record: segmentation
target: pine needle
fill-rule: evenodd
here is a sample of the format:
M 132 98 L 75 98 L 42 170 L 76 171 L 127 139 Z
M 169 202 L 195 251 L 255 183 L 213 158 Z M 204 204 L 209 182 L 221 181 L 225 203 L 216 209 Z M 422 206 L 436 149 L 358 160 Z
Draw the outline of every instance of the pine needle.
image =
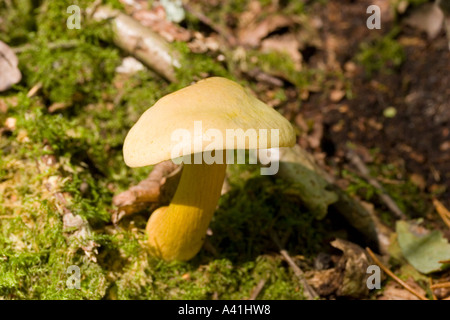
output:
M 447 288 L 450 288 L 450 282 L 445 282 L 443 283 L 438 283 L 431 285 L 431 289 Z
M 446 225 L 450 228 L 450 211 L 447 209 L 445 207 L 440 201 L 435 198 L 434 200 L 433 198 L 433 203 L 435 207 L 436 210 Z
M 366 250 L 376 264 L 386 273 L 402 286 L 407 290 L 422 300 L 429 300 L 416 291 L 410 286 L 402 280 L 399 278 L 385 266 L 380 261 L 371 250 L 370 248 L 366 248 Z

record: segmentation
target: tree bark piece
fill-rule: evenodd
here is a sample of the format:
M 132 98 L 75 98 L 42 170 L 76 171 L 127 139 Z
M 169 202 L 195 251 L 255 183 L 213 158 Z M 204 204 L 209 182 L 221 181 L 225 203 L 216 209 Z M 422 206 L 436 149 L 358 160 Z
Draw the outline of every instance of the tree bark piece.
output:
M 156 72 L 171 82 L 177 82 L 175 69 L 181 67 L 179 59 L 179 53 L 173 48 L 169 44 L 163 37 L 144 26 L 131 17 L 117 10 L 102 6 L 96 8 L 92 15 L 93 19 L 101 21 L 108 19 L 112 25 L 114 36 L 114 43 L 120 48 L 129 54 L 134 56 L 148 67 Z

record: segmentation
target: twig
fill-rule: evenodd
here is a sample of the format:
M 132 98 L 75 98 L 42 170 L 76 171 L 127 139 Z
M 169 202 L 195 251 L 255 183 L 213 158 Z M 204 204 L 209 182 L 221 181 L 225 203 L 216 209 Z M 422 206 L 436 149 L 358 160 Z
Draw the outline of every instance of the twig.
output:
M 292 259 L 289 255 L 286 250 L 282 249 L 284 250 L 280 250 L 280 253 L 293 270 L 295 274 L 300 281 L 303 287 L 304 288 L 309 300 L 314 300 L 319 298 L 318 294 L 315 291 L 307 282 L 304 276 L 304 273 Z
M 438 300 L 438 299 L 434 292 L 433 287 L 433 280 L 430 276 L 429 281 L 429 285 L 430 289 L 433 299 L 434 300 Z
M 42 82 L 39 82 L 36 84 L 28 91 L 27 96 L 29 98 L 30 98 L 37 94 L 37 93 L 42 87 Z
M 407 218 L 406 216 L 397 205 L 393 199 L 387 194 L 385 190 L 375 178 L 371 177 L 368 169 L 358 155 L 354 151 L 349 151 L 347 156 L 351 162 L 358 170 L 363 178 L 371 185 L 377 189 L 381 191 L 380 198 L 386 205 L 395 215 L 398 219 L 406 220 Z
M 57 49 L 69 49 L 77 46 L 82 43 L 81 42 L 77 40 L 70 40 L 66 41 L 62 41 L 50 43 L 49 42 L 46 46 L 47 48 L 52 50 Z M 38 46 L 30 44 L 27 44 L 22 46 L 13 48 L 11 49 L 15 52 L 14 53 L 18 54 L 28 50 L 38 50 L 42 49 Z
M 315 291 L 307 282 L 304 276 L 304 273 L 293 260 L 285 249 L 282 249 L 280 242 L 278 238 L 275 233 L 271 234 L 272 239 L 278 247 L 280 251 L 280 253 L 289 265 L 293 270 L 295 275 L 296 275 L 305 291 L 306 294 L 309 300 L 314 300 L 320 298 L 320 297 Z
M 250 300 L 255 300 L 262 290 L 264 286 L 267 281 L 267 279 L 261 279 L 256 286 L 252 291 L 251 295 L 249 299 Z
M 450 211 L 448 211 L 440 201 L 435 198 L 433 199 L 433 203 L 434 205 L 436 210 L 446 225 L 450 228 Z
M 446 282 L 442 283 L 437 283 L 430 286 L 432 290 L 433 289 L 446 288 L 450 288 L 450 282 Z
M 181 56 L 180 52 L 173 47 L 160 35 L 156 33 L 149 28 L 143 26 L 140 22 L 116 9 L 112 9 L 106 6 L 98 6 L 92 16 L 94 20 L 101 21 L 107 20 L 111 24 L 113 33 L 113 40 L 116 46 L 117 46 L 140 61 L 148 67 L 166 79 L 171 82 L 177 82 L 176 72 L 181 66 L 180 60 Z
M 399 278 L 385 266 L 380 261 L 371 250 L 370 248 L 366 248 L 366 250 L 373 260 L 379 267 L 396 281 L 407 290 L 422 300 L 429 300 L 416 291 L 410 286 L 402 280 Z
M 208 17 L 202 13 L 193 9 L 189 4 L 184 3 L 183 5 L 184 9 L 198 19 L 203 23 L 208 26 L 217 33 L 225 39 L 232 47 L 237 45 L 237 39 L 233 36 L 229 30 L 220 26 L 216 24 Z

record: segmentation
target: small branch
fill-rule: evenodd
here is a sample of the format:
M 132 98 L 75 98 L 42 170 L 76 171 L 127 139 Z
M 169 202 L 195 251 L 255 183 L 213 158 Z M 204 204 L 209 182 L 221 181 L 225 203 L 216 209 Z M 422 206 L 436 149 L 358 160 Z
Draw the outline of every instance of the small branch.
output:
M 371 177 L 368 169 L 358 155 L 354 151 L 349 151 L 347 156 L 351 162 L 358 170 L 363 178 L 371 185 L 377 189 L 381 191 L 380 198 L 386 205 L 395 215 L 398 219 L 406 220 L 407 218 L 406 216 L 397 205 L 393 199 L 387 194 L 385 190 L 375 178 Z
M 135 186 L 130 187 L 129 189 L 113 197 L 113 203 L 118 209 L 112 214 L 112 221 L 115 225 L 124 217 L 148 208 L 154 209 L 169 202 L 175 191 L 180 177 L 181 168 L 169 160 L 155 165 L 153 169 L 150 173 L 147 178 L 141 181 Z
M 366 248 L 366 250 L 376 264 L 385 272 L 390 276 L 397 282 L 407 290 L 422 300 L 429 300 L 416 291 L 410 286 L 402 280 L 399 278 L 385 266 L 380 261 L 371 250 L 370 248 Z
M 250 297 L 249 300 L 255 300 L 262 290 L 264 286 L 267 281 L 267 279 L 261 279 L 255 288 L 253 289 Z
M 450 288 L 450 282 L 447 282 L 443 283 L 439 283 L 433 284 L 429 287 L 432 289 L 449 288 Z
M 289 255 L 286 250 L 281 250 L 280 253 L 293 270 L 295 274 L 300 281 L 303 287 L 304 288 L 309 300 L 314 300 L 319 298 L 318 294 L 315 291 L 307 282 L 304 276 L 304 273 L 292 259 Z
M 120 11 L 104 6 L 100 6 L 94 9 L 87 10 L 94 20 L 101 21 L 107 20 L 111 24 L 113 33 L 113 40 L 116 46 L 133 56 L 170 82 L 177 82 L 176 73 L 176 69 L 181 68 L 180 53 L 166 41 L 163 37 L 144 26 L 136 20 Z
M 319 299 L 320 297 L 316 292 L 307 282 L 304 276 L 304 273 L 299 267 L 293 260 L 285 249 L 282 249 L 278 238 L 275 233 L 271 234 L 272 239 L 278 247 L 280 249 L 280 253 L 288 264 L 293 269 L 294 273 L 299 280 L 302 286 L 303 287 L 308 298 L 308 300 L 312 300 Z
M 222 37 L 233 47 L 237 45 L 237 41 L 236 39 L 229 30 L 220 26 L 216 24 L 208 17 L 202 13 L 193 9 L 189 4 L 184 3 L 183 5 L 184 9 L 198 19 L 217 33 Z
M 42 88 L 42 82 L 39 82 L 36 84 L 28 91 L 27 96 L 29 98 L 30 98 L 36 95 L 38 91 Z
M 81 42 L 77 40 L 70 40 L 66 41 L 61 41 L 57 42 L 49 43 L 46 45 L 48 49 L 52 50 L 57 49 L 70 49 L 79 45 Z M 22 46 L 13 48 L 11 49 L 15 52 L 13 53 L 19 54 L 25 51 L 32 50 L 38 50 L 42 49 L 39 46 L 28 44 Z
M 433 199 L 433 203 L 434 205 L 436 210 L 446 225 L 450 228 L 450 211 L 444 207 L 444 206 L 440 201 L 435 198 Z
M 434 292 L 433 287 L 433 280 L 430 276 L 429 281 L 429 285 L 430 289 L 433 299 L 434 300 L 438 300 L 438 299 Z

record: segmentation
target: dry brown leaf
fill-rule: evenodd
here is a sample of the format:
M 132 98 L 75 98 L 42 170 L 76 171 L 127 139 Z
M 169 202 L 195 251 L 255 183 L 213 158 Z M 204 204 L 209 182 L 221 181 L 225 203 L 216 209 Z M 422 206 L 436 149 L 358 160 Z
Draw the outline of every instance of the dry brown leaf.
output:
M 343 276 L 343 271 L 336 268 L 329 268 L 331 269 L 324 270 L 310 271 L 305 274 L 308 284 L 313 287 L 314 290 L 321 296 L 328 296 L 336 292 L 341 284 Z
M 381 300 L 421 300 L 415 295 L 407 290 L 395 281 L 390 281 L 384 288 L 382 296 L 377 299 Z M 424 289 L 420 286 L 410 277 L 404 282 L 411 288 L 420 295 L 425 297 L 426 293 Z
M 191 51 L 195 53 L 204 53 L 208 51 L 214 52 L 218 51 L 220 47 L 220 43 L 218 38 L 216 34 L 212 34 L 212 35 L 207 37 L 203 36 L 204 35 L 199 32 L 195 32 L 192 41 L 188 43 L 188 46 Z
M 368 275 L 366 271 L 369 265 L 369 261 L 365 251 L 357 245 L 346 240 L 338 239 L 330 243 L 332 246 L 342 251 L 343 255 L 338 259 L 334 267 L 329 269 L 309 271 L 305 275 L 309 284 L 316 290 L 319 295 L 323 296 L 327 296 L 334 294 L 338 296 L 356 298 L 365 298 L 369 293 L 366 283 Z
M 130 187 L 129 189 L 117 195 L 113 199 L 113 204 L 118 208 L 112 216 L 112 220 L 114 224 L 118 223 L 124 216 L 149 208 L 154 209 L 159 206 L 169 203 L 177 187 L 181 172 L 181 168 L 170 161 L 165 161 L 154 166 L 147 179 L 141 181 L 138 185 Z
M 429 39 L 434 39 L 438 35 L 441 30 L 443 26 L 444 20 L 444 15 L 442 11 L 436 3 L 425 3 L 413 11 L 411 15 L 404 20 L 406 24 L 415 28 L 419 30 L 427 33 Z
M 345 90 L 335 89 L 330 92 L 330 99 L 331 101 L 336 103 L 342 100 L 345 96 Z
M 391 282 L 387 283 L 385 287 L 384 286 L 383 294 L 376 299 L 380 300 L 420 300 L 420 299 L 410 292 L 402 287 L 398 283 L 394 281 L 389 281 Z
M 299 40 L 291 33 L 281 35 L 273 36 L 262 41 L 261 46 L 262 51 L 265 52 L 275 51 L 288 54 L 292 60 L 296 71 L 301 71 L 302 56 L 299 50 L 301 46 Z
M 256 0 L 253 0 L 248 3 L 247 10 L 246 10 L 240 15 L 239 20 L 239 24 L 240 28 L 244 28 L 252 23 L 254 23 L 261 14 L 262 12 L 262 7 L 260 1 Z
M 149 2 L 146 0 L 119 0 L 124 6 L 127 13 L 130 13 L 135 10 L 139 10 L 144 8 L 148 8 Z
M 364 249 L 354 243 L 341 239 L 337 239 L 331 243 L 332 246 L 344 252 L 343 256 L 336 266 L 342 270 L 344 270 L 341 284 L 336 293 L 339 296 L 343 296 L 355 298 L 363 298 L 369 295 L 369 290 L 366 283 L 368 275 L 367 273 L 367 269 L 370 264 L 368 258 Z
M 266 18 L 262 21 L 258 23 L 252 23 L 247 26 L 242 26 L 238 32 L 239 42 L 243 45 L 251 47 L 256 47 L 260 45 L 262 39 L 266 37 L 271 33 L 280 28 L 288 27 L 293 24 L 293 20 L 289 17 L 277 14 Z
M 191 33 L 186 29 L 181 27 L 166 19 L 166 13 L 164 7 L 160 6 L 156 6 L 156 7 L 150 10 L 146 9 L 142 9 L 135 11 L 132 15 L 133 18 L 137 20 L 143 25 L 150 28 L 155 32 L 158 33 L 168 41 L 170 42 L 177 41 L 188 41 L 191 37 Z
M 18 58 L 9 46 L 5 42 L 0 41 L 0 92 L 9 89 L 13 85 L 21 81 L 22 76 L 20 71 L 18 68 Z

